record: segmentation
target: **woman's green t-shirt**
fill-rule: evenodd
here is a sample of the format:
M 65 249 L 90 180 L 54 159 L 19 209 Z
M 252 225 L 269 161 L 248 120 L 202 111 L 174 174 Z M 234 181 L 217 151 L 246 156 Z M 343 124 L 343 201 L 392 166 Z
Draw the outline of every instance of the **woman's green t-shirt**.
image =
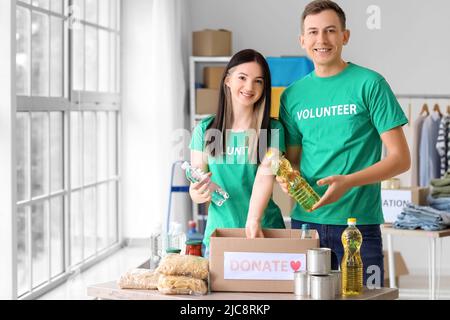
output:
M 230 132 L 228 136 L 226 147 L 226 155 L 217 157 L 208 156 L 208 169 L 212 173 L 211 180 L 223 188 L 230 196 L 228 200 L 220 207 L 211 202 L 209 206 L 206 228 L 203 243 L 209 248 L 209 239 L 212 232 L 217 228 L 244 228 L 246 223 L 247 215 L 254 182 L 258 168 L 257 164 L 249 160 L 248 136 L 247 132 Z M 284 221 L 279 207 L 270 199 L 262 220 L 262 228 L 285 228 Z M 194 129 L 189 149 L 204 152 L 205 150 L 205 134 L 208 126 L 214 120 L 213 116 L 203 120 Z M 278 149 L 282 152 L 285 152 L 285 140 L 283 127 L 279 121 L 271 119 L 270 124 L 271 134 L 270 147 Z

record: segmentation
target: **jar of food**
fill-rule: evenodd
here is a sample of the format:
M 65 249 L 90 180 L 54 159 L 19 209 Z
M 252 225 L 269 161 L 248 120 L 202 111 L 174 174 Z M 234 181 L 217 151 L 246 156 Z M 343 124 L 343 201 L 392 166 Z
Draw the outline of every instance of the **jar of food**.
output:
M 188 255 L 202 256 L 202 241 L 200 240 L 187 240 L 186 243 L 186 250 L 185 254 Z

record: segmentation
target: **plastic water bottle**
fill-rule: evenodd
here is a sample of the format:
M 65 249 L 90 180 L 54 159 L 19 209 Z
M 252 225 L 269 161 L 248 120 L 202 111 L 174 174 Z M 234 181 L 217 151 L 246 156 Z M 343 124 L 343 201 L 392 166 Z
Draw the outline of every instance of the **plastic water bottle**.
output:
M 222 206 L 223 204 L 229 197 L 228 193 L 219 186 L 210 180 L 210 177 L 206 175 L 203 171 L 198 168 L 192 167 L 188 162 L 184 162 L 181 167 L 185 170 L 186 176 L 190 182 L 195 183 L 209 179 L 204 183 L 209 183 L 208 189 L 210 189 L 212 202 L 218 206 Z
M 272 154 L 268 153 L 268 156 L 272 163 L 271 163 L 274 173 L 288 183 L 288 192 L 306 211 L 310 211 L 313 207 L 320 199 L 320 197 L 300 174 L 299 172 L 293 169 L 289 161 L 283 155 L 278 159 L 274 159 Z
M 159 224 L 155 226 L 151 233 L 150 238 L 150 249 L 151 247 L 150 259 L 149 264 L 150 262 L 150 269 L 156 269 L 158 266 L 163 254 L 163 250 L 162 245 L 163 245 L 161 229 L 161 225 Z
M 182 253 L 186 251 L 185 250 L 186 234 L 183 232 L 181 223 L 176 222 L 172 222 L 171 226 L 167 235 L 167 238 L 166 251 L 168 248 L 173 249 L 180 249 Z
M 342 292 L 344 296 L 350 296 L 362 294 L 363 284 L 363 263 L 360 254 L 360 250 L 362 243 L 362 236 L 356 225 L 356 218 L 349 218 L 347 222 L 348 226 L 342 234 L 341 238 L 344 249 L 344 255 L 341 263 L 342 279 Z
M 190 220 L 188 223 L 188 229 L 187 240 L 203 240 L 203 234 L 199 233 L 196 228 L 196 223 L 194 220 Z
M 312 238 L 311 233 L 309 227 L 309 225 L 307 224 L 302 224 L 301 239 L 310 239 Z

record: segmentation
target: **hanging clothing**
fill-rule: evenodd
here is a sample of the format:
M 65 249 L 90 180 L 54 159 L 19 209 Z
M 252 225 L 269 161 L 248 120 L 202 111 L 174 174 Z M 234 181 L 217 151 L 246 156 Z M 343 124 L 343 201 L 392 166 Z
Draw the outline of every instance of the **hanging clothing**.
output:
M 433 111 L 425 120 L 423 124 L 420 143 L 419 168 L 419 185 L 425 187 L 429 185 L 431 179 L 435 179 L 440 177 L 440 157 L 436 149 L 436 146 L 441 118 L 438 112 Z
M 441 119 L 439 128 L 437 141 L 436 145 L 436 149 L 440 157 L 440 177 L 444 177 L 444 176 L 448 169 L 448 148 L 449 138 L 450 116 L 446 115 Z
M 419 157 L 420 151 L 420 144 L 422 132 L 423 123 L 427 116 L 425 115 L 419 115 L 418 119 L 413 123 L 413 138 L 411 156 L 412 160 L 411 169 L 411 176 L 412 186 L 419 186 L 419 167 L 420 161 Z
M 446 142 L 447 149 L 446 153 L 447 169 L 445 175 L 444 173 L 444 177 L 446 177 L 450 175 L 450 122 L 449 120 L 447 131 L 447 144 Z M 447 116 L 450 117 L 450 115 Z

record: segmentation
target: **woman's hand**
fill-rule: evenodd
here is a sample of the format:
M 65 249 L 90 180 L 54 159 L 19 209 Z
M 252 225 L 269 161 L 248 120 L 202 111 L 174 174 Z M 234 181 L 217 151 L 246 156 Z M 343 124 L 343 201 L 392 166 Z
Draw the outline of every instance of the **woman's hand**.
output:
M 264 235 L 262 231 L 260 220 L 249 217 L 248 217 L 245 228 L 246 230 L 246 237 L 250 239 L 259 238 L 264 238 Z
M 211 181 L 209 178 L 213 174 L 210 172 L 208 172 L 207 175 L 208 178 L 206 178 L 199 182 L 195 183 L 191 183 L 189 191 L 191 198 L 192 199 L 194 203 L 200 204 L 208 202 L 212 201 L 211 200 L 211 195 L 210 191 L 208 187 Z
M 284 193 L 289 194 L 288 189 L 288 184 L 285 179 L 282 178 L 278 176 L 277 175 L 276 180 Z
M 319 180 L 317 183 L 318 186 L 329 185 L 328 189 L 318 202 L 314 205 L 311 211 L 313 211 L 321 207 L 335 202 L 339 200 L 351 187 L 347 178 L 347 176 L 343 175 L 335 175 L 337 176 L 332 176 Z
M 283 192 L 289 195 L 289 186 L 287 180 L 281 177 L 277 176 L 276 175 L 276 180 L 280 186 Z M 298 170 L 294 170 L 295 175 L 301 176 L 300 172 Z

